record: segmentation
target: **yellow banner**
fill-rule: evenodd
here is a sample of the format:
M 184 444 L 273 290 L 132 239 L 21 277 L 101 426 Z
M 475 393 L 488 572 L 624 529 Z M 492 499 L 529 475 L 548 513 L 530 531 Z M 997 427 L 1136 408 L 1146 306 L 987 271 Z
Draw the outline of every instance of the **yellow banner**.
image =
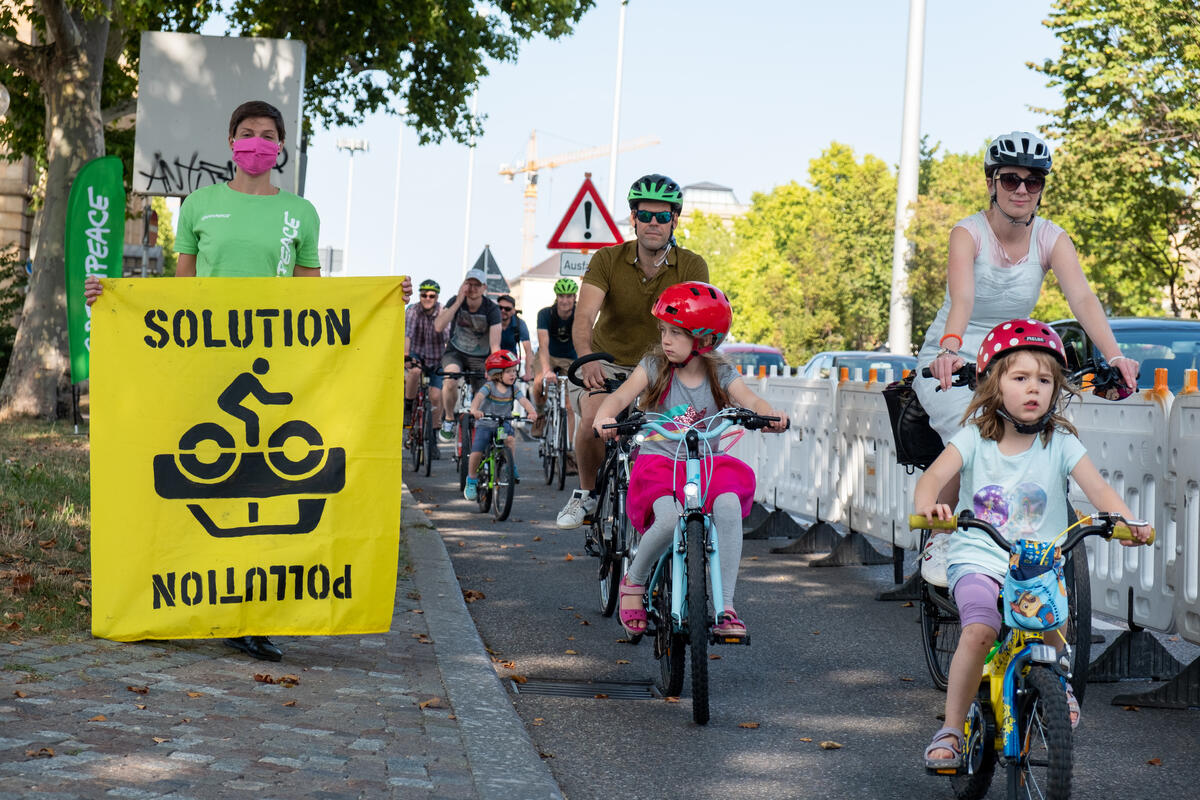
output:
M 396 584 L 401 482 L 404 306 L 398 278 L 308 279 L 108 279 L 92 313 L 91 436 L 93 635 L 116 640 L 382 632 L 390 628 Z

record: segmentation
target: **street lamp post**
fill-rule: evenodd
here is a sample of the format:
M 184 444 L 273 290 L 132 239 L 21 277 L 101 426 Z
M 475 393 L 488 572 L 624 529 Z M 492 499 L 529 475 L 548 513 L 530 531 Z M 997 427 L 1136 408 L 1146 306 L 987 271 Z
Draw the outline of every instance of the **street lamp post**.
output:
M 356 151 L 369 151 L 369 141 L 364 139 L 338 139 L 336 145 L 338 150 L 348 151 L 350 155 L 348 173 L 345 226 L 345 239 L 343 253 L 342 267 L 345 274 L 349 275 L 350 252 L 351 204 L 353 173 L 353 156 Z

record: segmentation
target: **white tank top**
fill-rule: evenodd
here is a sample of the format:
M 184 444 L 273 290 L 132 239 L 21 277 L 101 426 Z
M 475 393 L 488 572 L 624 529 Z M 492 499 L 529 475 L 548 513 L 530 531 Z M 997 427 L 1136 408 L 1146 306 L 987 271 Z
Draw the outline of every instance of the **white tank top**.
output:
M 1029 316 L 1037 303 L 1050 255 L 1064 229 L 1038 216 L 1032 222 L 1029 249 L 1026 256 L 1014 262 L 1009 259 L 987 220 L 985 212 L 980 212 L 957 223 L 956 228 L 962 228 L 970 234 L 975 244 L 974 277 L 974 304 L 959 353 L 969 362 L 974 362 L 983 338 L 993 327 L 1007 320 Z M 948 287 L 943 303 L 929 328 L 918 356 L 918 376 L 913 385 L 930 417 L 931 423 L 945 441 L 960 428 L 959 421 L 971 397 L 971 391 L 965 387 L 958 387 L 946 392 L 934 392 L 937 380 L 920 378 L 920 370 L 932 363 L 941 348 L 939 342 L 944 334 L 951 303 Z

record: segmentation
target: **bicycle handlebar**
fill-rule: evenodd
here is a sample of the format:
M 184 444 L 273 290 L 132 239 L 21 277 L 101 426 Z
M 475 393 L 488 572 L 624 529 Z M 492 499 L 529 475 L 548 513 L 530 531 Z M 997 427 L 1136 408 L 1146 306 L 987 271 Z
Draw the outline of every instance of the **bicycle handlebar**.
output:
M 570 382 L 581 388 L 587 388 L 583 381 L 578 377 L 578 371 L 583 365 L 596 361 L 605 361 L 613 364 L 613 356 L 605 352 L 595 352 L 578 358 L 572 362 L 567 372 L 567 377 Z M 624 382 L 612 378 L 605 378 L 605 388 L 599 391 L 611 393 Z
M 1103 536 L 1107 540 L 1115 539 L 1136 542 L 1147 545 L 1153 544 L 1157 535 L 1152 527 L 1148 541 L 1142 542 L 1134 536 L 1130 526 L 1148 526 L 1148 522 L 1140 520 L 1129 520 L 1114 512 L 1100 512 L 1090 515 L 1081 515 L 1078 523 L 1060 548 L 1066 554 L 1088 536 L 1095 535 Z M 1003 550 L 1013 553 L 1013 545 L 1001 535 L 993 525 L 967 511 L 963 511 L 947 520 L 943 520 L 914 514 L 909 516 L 909 529 L 952 530 L 973 528 L 983 531 Z
M 1119 391 L 1125 389 L 1127 393 L 1136 390 L 1136 386 L 1132 387 L 1127 386 L 1119 370 L 1103 360 L 1091 359 L 1067 373 L 1068 383 L 1075 384 L 1088 375 L 1092 375 L 1091 386 L 1093 394 L 1108 399 L 1122 399 L 1109 396 L 1109 392 L 1115 389 Z M 952 383 L 952 387 L 967 386 L 974 391 L 977 384 L 977 368 L 975 364 L 968 361 L 953 372 L 955 379 Z M 925 378 L 934 378 L 929 367 L 921 369 L 921 376 Z M 939 385 L 935 391 L 942 391 Z
M 700 440 L 718 438 L 725 430 L 734 425 L 740 425 L 749 430 L 762 429 L 781 419 L 777 417 L 760 415 L 747 409 L 740 408 L 734 409 L 723 409 L 715 415 L 723 418 L 720 422 L 704 431 L 700 431 L 691 426 L 672 430 L 666 428 L 659 422 L 647 419 L 645 414 L 641 413 L 624 421 L 601 426 L 605 429 L 616 429 L 619 435 L 633 435 L 645 427 L 669 440 L 682 441 L 690 431 L 695 431 Z M 790 428 L 790 419 L 786 429 Z

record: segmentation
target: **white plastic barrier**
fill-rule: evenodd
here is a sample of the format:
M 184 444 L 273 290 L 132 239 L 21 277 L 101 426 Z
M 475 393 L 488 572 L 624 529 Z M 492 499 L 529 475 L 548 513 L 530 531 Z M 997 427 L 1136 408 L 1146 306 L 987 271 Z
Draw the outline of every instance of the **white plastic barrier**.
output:
M 1116 403 L 1087 394 L 1071 401 L 1066 414 L 1075 425 L 1094 465 L 1136 515 L 1151 522 L 1158 532 L 1166 527 L 1168 416 L 1171 395 L 1148 390 Z M 1150 548 L 1122 546 L 1119 542 L 1104 542 L 1094 538 L 1087 541 L 1091 571 L 1093 611 L 1121 619 L 1130 618 L 1130 591 L 1132 590 L 1132 620 L 1139 625 L 1165 631 L 1171 629 L 1174 603 L 1167 586 L 1164 550 L 1160 541 Z M 1079 510 L 1094 510 L 1072 480 L 1069 499 Z
M 790 512 L 813 518 L 829 519 L 836 491 L 836 447 L 834 410 L 837 393 L 835 383 L 826 380 L 774 377 L 766 380 L 757 390 L 771 405 L 787 412 L 793 428 L 783 435 L 762 436 L 757 499 Z
M 908 549 L 916 549 L 918 534 L 909 530 L 906 522 L 912 494 L 905 494 L 908 482 L 905 470 L 897 464 L 889 416 L 881 391 L 889 380 L 890 373 L 885 372 L 884 379 L 872 383 L 846 382 L 839 387 L 837 398 L 837 418 L 839 449 L 839 480 L 835 516 L 853 530 Z
M 1174 620 L 1181 637 L 1193 643 L 1200 644 L 1200 394 L 1185 394 L 1176 398 L 1171 411 L 1169 435 L 1170 450 L 1169 459 L 1174 486 L 1172 503 L 1173 518 L 1161 545 L 1168 553 L 1168 580 L 1174 591 Z M 1161 537 L 1164 530 L 1161 526 L 1158 530 Z

